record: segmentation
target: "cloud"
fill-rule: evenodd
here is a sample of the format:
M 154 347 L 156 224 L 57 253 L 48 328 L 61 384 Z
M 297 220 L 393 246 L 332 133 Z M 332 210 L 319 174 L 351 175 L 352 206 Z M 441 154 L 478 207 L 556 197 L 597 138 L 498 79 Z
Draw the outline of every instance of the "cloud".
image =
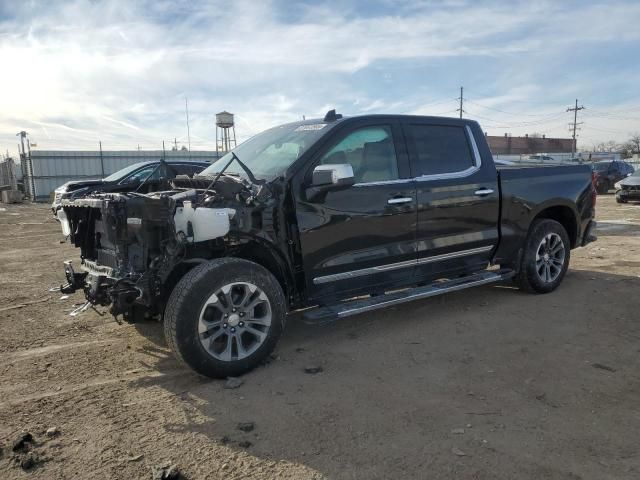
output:
M 12 68 L 1 79 L 0 147 L 11 148 L 16 144 L 15 132 L 25 129 L 38 141 L 40 148 L 94 148 L 101 139 L 105 148 L 156 148 L 175 137 L 186 143 L 184 98 L 188 96 L 193 148 L 215 148 L 214 113 L 224 109 L 236 113 L 238 134 L 241 140 L 271 125 L 324 113 L 331 106 L 347 114 L 388 112 L 455 115 L 458 85 L 467 86 L 469 102 L 464 108 L 488 129 L 499 132 L 506 127 L 515 134 L 534 127 L 566 135 L 566 118 L 560 115 L 576 95 L 606 112 L 610 105 L 633 108 L 638 68 L 628 61 L 640 36 L 634 21 L 640 17 L 640 5 L 635 2 L 522 2 L 508 8 L 501 2 L 431 1 L 329 2 L 309 4 L 284 2 L 156 1 L 141 2 L 76 0 L 68 2 L 19 2 L 12 10 L 0 8 L 0 62 Z M 639 129 L 632 119 L 624 125 L 611 116 L 591 117 L 584 127 L 609 127 L 622 139 L 624 128 Z

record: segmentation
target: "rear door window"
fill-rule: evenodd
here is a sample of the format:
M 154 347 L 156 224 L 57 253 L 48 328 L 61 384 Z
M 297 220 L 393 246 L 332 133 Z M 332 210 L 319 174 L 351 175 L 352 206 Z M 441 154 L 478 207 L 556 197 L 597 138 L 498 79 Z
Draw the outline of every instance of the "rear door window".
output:
M 475 166 L 475 162 L 464 127 L 460 126 L 426 125 L 422 124 L 409 124 L 408 129 L 409 138 L 414 147 L 416 164 L 413 168 L 415 176 L 443 175 L 463 172 Z

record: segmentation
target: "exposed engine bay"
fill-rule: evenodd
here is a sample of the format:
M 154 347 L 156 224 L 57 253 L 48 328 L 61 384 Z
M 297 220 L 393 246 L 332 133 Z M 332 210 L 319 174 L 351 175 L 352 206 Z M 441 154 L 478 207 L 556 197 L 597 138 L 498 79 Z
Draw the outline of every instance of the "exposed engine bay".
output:
M 83 290 L 89 306 L 110 306 L 110 313 L 116 317 L 121 314 L 127 320 L 133 320 L 137 307 L 147 314 L 158 314 L 170 291 L 170 277 L 180 266 L 183 270 L 208 259 L 222 255 L 236 244 L 242 243 L 241 234 L 228 239 L 230 231 L 249 234 L 262 224 L 262 214 L 270 216 L 275 201 L 270 189 L 265 184 L 257 184 L 235 175 L 221 175 L 213 181 L 208 177 L 178 177 L 172 181 L 171 190 L 146 194 L 132 192 L 95 194 L 82 198 L 63 202 L 58 214 L 63 232 L 80 251 L 80 272 L 75 272 L 70 261 L 64 263 L 68 284 L 61 287 L 62 293 L 72 293 L 79 289 Z

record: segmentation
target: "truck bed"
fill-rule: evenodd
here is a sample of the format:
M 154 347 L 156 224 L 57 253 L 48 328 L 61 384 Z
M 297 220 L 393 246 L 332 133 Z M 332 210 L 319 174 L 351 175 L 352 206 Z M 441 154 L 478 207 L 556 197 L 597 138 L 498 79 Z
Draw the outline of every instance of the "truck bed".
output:
M 539 213 L 553 205 L 555 214 L 562 216 L 569 216 L 576 226 L 575 231 L 568 232 L 576 247 L 580 242 L 588 224 L 594 215 L 593 190 L 590 165 L 586 164 L 569 165 L 565 164 L 520 164 L 518 165 L 497 165 L 501 197 L 500 228 L 500 246 L 496 254 L 496 260 L 499 264 L 503 260 L 516 258 L 520 247 L 531 223 Z

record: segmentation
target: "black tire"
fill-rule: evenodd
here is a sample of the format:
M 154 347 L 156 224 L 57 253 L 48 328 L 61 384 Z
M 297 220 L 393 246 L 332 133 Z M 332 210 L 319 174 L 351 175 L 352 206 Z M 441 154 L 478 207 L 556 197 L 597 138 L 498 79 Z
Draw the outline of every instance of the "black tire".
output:
M 273 275 L 262 266 L 246 260 L 234 258 L 221 258 L 200 265 L 191 270 L 181 279 L 173 290 L 167 304 L 164 317 L 164 330 L 167 343 L 178 359 L 200 374 L 212 378 L 224 378 L 243 374 L 259 365 L 274 349 L 284 329 L 287 311 L 286 302 L 281 286 Z M 266 296 L 268 303 L 270 325 L 264 327 L 266 336 L 260 345 L 254 345 L 255 351 L 246 357 L 227 360 L 219 359 L 204 346 L 199 334 L 200 316 L 213 294 L 220 293 L 223 286 L 243 283 L 258 287 Z M 232 353 L 235 345 L 236 358 L 240 356 L 238 340 L 229 338 L 227 346 Z M 224 338 L 241 334 L 222 333 Z M 241 331 L 242 322 L 235 327 Z M 226 329 L 231 323 L 224 323 Z M 216 320 L 216 324 L 225 320 Z M 222 326 L 216 332 L 222 331 Z
M 625 200 L 620 197 L 616 195 L 616 202 L 620 204 L 627 203 L 627 200 Z
M 547 219 L 537 219 L 531 225 L 526 240 L 520 266 L 515 281 L 520 289 L 534 293 L 548 293 L 556 289 L 562 281 L 569 266 L 571 245 L 568 234 L 563 226 L 555 220 Z M 548 269 L 554 268 L 558 270 L 553 270 L 554 278 L 549 280 L 543 279 L 546 266 L 542 267 L 543 274 L 539 274 L 539 261 L 546 262 L 544 255 L 538 261 L 536 257 L 540 248 L 544 249 L 542 241 L 550 237 L 555 240 L 558 236 L 563 246 L 563 258 L 561 267 L 553 266 Z

